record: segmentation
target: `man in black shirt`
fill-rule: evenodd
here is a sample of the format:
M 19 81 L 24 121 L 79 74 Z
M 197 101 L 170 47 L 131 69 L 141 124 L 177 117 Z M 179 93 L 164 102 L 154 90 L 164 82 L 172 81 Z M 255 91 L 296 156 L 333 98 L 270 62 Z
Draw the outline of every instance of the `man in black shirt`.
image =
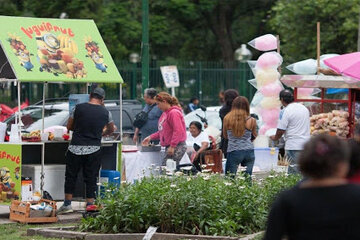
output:
M 67 126 L 68 130 L 72 130 L 73 134 L 72 139 L 66 154 L 65 192 L 65 198 L 63 206 L 58 209 L 58 214 L 68 213 L 73 212 L 71 205 L 72 198 L 78 173 L 82 167 L 83 171 L 84 179 L 86 186 L 86 197 L 87 205 L 93 205 L 96 191 L 96 179 L 98 175 L 101 163 L 100 149 L 101 143 L 101 139 L 103 135 L 111 134 L 116 129 L 111 114 L 104 106 L 105 91 L 101 88 L 95 88 L 90 95 L 90 100 L 88 103 L 78 104 L 74 109 L 70 116 Z

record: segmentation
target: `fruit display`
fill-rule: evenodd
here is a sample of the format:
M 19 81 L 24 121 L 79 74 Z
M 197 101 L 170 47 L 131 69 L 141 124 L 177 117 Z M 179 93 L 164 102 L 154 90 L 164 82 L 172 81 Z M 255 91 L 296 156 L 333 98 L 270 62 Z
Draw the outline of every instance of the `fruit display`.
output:
M 345 138 L 348 136 L 349 132 L 350 129 L 348 120 L 349 116 L 349 113 L 345 111 L 339 110 L 334 110 L 331 112 L 314 115 L 310 118 L 311 128 L 311 135 L 315 135 L 323 133 L 327 133 L 331 135 L 334 135 Z
M 29 133 L 22 134 L 22 139 L 23 141 L 27 141 L 36 142 L 41 141 L 41 139 L 40 135 L 41 131 L 39 130 L 35 130 L 37 131 L 32 131 Z
M 54 140 L 55 135 L 51 132 L 49 132 L 49 135 L 48 140 L 50 141 Z
M 38 50 L 37 55 L 41 66 L 39 70 L 42 72 L 46 72 L 53 73 L 56 77 L 60 74 L 65 74 L 68 78 L 79 79 L 84 78 L 88 75 L 83 63 L 84 62 L 75 57 L 78 53 L 78 47 L 76 43 L 72 38 L 67 35 L 62 34 L 57 36 L 51 33 L 44 33 L 42 37 L 37 38 L 36 42 Z
M 66 141 L 70 140 L 70 135 L 68 134 L 64 134 L 63 137 L 64 140 Z

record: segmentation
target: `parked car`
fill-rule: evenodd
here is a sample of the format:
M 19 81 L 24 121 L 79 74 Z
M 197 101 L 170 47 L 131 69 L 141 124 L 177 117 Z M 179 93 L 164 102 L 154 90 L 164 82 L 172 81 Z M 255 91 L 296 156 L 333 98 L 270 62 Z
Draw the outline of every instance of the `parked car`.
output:
M 211 107 L 207 107 L 205 112 L 200 108 L 193 111 L 184 116 L 186 128 L 188 129 L 190 124 L 192 121 L 196 121 L 200 122 L 203 126 L 204 131 L 210 136 L 214 137 L 217 144 L 220 142 L 221 133 L 221 129 L 222 125 L 220 115 L 219 117 L 219 112 L 221 108 L 221 106 L 215 106 Z M 206 119 L 208 127 L 204 130 L 204 124 L 201 120 L 201 118 Z
M 202 123 L 202 125 L 204 125 L 201 121 L 200 117 L 205 118 L 206 118 L 208 122 L 208 126 L 212 126 L 219 130 L 221 130 L 221 120 L 219 114 L 219 112 L 221 108 L 221 106 L 214 106 L 212 107 L 208 107 L 207 106 L 206 111 L 202 111 L 200 108 L 196 110 L 185 115 L 185 123 L 187 128 L 189 128 L 189 124 L 193 121 L 197 121 Z
M 66 126 L 69 115 L 69 104 L 67 99 L 50 99 L 46 100 L 44 116 L 44 129 L 48 128 L 52 126 Z M 136 114 L 142 110 L 142 106 L 140 102 L 136 100 L 123 100 L 123 109 L 122 122 L 123 138 L 124 142 L 131 140 L 134 134 L 133 120 Z M 22 124 L 23 122 L 22 132 L 27 133 L 32 131 L 42 129 L 42 102 L 39 102 L 26 108 L 21 111 L 22 117 Z M 115 125 L 119 128 L 120 113 L 119 100 L 105 100 L 105 106 L 112 114 Z M 15 115 L 13 115 L 4 121 L 7 125 L 7 131 L 9 135 L 11 124 L 15 123 Z
M 206 131 L 209 136 L 213 136 L 218 144 L 220 141 L 222 125 L 220 115 L 219 117 L 219 112 L 222 106 L 213 106 L 211 107 L 207 107 L 205 112 L 199 108 L 194 111 L 187 114 L 184 118 L 185 118 L 185 122 L 187 129 L 189 128 L 189 124 L 193 121 L 197 121 L 201 123 L 204 128 L 204 124 L 201 120 L 201 118 L 203 118 L 207 120 L 208 124 L 208 128 L 203 131 Z M 253 109 L 250 109 L 251 116 L 255 117 L 259 126 L 260 122 L 257 115 L 254 113 Z

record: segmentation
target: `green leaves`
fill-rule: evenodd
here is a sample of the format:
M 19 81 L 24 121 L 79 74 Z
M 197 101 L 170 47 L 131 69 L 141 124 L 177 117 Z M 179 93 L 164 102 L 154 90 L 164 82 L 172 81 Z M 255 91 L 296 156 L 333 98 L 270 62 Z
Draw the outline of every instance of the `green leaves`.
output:
M 249 233 L 264 229 L 266 218 L 271 203 L 278 192 L 295 184 L 300 179 L 295 176 L 274 175 L 264 180 L 256 180 L 251 184 L 240 176 L 234 180 L 230 180 L 219 175 L 189 177 L 185 176 L 171 178 L 161 177 L 144 179 L 140 182 L 117 189 L 109 187 L 98 203 L 104 206 L 98 217 L 83 220 L 80 229 L 86 231 L 113 233 L 122 232 L 145 232 L 149 226 L 159 226 L 159 232 L 184 233 L 206 235 L 220 235 L 237 236 L 243 233 Z
M 291 63 L 309 58 L 316 58 L 316 21 L 321 22 L 321 53 L 345 53 L 352 52 L 357 50 L 357 38 L 359 15 L 360 2 L 357 0 L 344 0 L 340 1 L 334 0 L 306 0 L 298 1 L 278 0 L 272 10 L 272 17 L 269 22 L 274 31 L 280 35 L 281 43 L 281 50 L 286 62 Z

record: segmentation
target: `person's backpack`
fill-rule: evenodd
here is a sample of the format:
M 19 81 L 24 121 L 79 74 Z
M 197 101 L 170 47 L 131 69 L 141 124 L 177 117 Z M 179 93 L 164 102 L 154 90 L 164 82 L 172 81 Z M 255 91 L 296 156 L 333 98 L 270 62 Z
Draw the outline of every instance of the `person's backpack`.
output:
M 150 106 L 147 112 L 143 111 L 142 111 L 135 115 L 133 125 L 135 128 L 139 128 L 139 129 L 143 127 L 147 121 L 148 119 L 148 114 L 152 109 L 155 105 L 155 104 L 151 106 Z

